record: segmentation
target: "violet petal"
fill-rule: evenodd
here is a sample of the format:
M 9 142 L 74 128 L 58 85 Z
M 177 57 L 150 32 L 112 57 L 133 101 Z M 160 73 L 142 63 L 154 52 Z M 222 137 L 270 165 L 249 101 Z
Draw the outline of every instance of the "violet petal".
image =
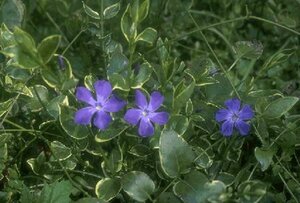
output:
M 235 124 L 235 125 L 239 131 L 240 134 L 243 135 L 247 135 L 249 133 L 250 129 L 250 125 L 247 123 L 241 120 L 238 120 Z
M 107 81 L 103 80 L 99 80 L 95 82 L 94 86 L 96 93 L 98 103 L 99 102 L 103 105 L 109 97 L 110 96 L 112 92 L 112 88 L 111 84 Z
M 154 113 L 149 113 L 148 117 L 149 117 L 151 121 L 160 125 L 163 125 L 167 123 L 169 118 L 169 114 L 166 112 L 152 112 Z
M 254 113 L 251 107 L 249 106 L 251 105 L 244 105 L 239 113 L 239 118 L 242 120 L 248 120 L 252 118 L 253 118 L 254 114 Z
M 160 107 L 164 100 L 164 96 L 159 92 L 157 91 L 155 91 L 151 94 L 148 108 L 148 110 L 152 112 L 157 110 Z
M 136 109 L 135 108 L 127 110 L 126 114 L 125 112 L 124 120 L 130 124 L 134 125 L 138 125 L 137 124 L 140 119 L 142 115 L 142 111 L 140 109 Z
M 235 113 L 237 113 L 239 111 L 240 107 L 240 100 L 235 98 L 234 99 L 230 99 L 226 101 L 225 102 L 225 106 L 231 111 Z
M 232 112 L 231 112 L 226 109 L 221 109 L 219 110 L 218 110 L 215 116 L 216 121 L 220 122 L 226 120 L 231 119 L 232 115 Z
M 136 89 L 135 96 L 135 102 L 138 107 L 142 109 L 146 109 L 148 105 L 148 103 L 146 97 L 142 92 L 143 91 L 137 90 Z
M 107 113 L 103 111 L 97 111 L 95 115 L 94 121 L 93 122 L 95 126 L 102 130 L 106 129 L 109 125 L 112 120 L 111 116 Z
M 117 112 L 121 110 L 126 104 L 127 103 L 123 100 L 115 96 L 112 96 L 103 106 L 103 110 L 109 112 Z
M 222 124 L 221 133 L 225 136 L 231 136 L 233 132 L 233 130 L 234 122 L 228 120 L 226 121 Z
M 81 101 L 91 105 L 94 106 L 96 102 L 93 97 L 91 93 L 87 88 L 83 87 L 77 87 L 76 90 L 76 98 Z
M 80 109 L 75 113 L 74 122 L 78 124 L 87 125 L 91 123 L 92 116 L 93 116 L 96 111 L 97 110 L 93 107 L 87 107 Z
M 150 120 L 147 118 L 146 117 L 142 117 L 140 121 L 139 127 L 138 131 L 140 136 L 144 137 L 148 137 L 153 135 L 154 133 L 154 127 Z

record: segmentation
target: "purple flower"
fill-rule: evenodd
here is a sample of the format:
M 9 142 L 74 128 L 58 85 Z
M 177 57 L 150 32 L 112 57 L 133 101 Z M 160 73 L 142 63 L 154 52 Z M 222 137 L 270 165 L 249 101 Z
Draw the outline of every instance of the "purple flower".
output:
M 135 125 L 139 124 L 138 132 L 140 136 L 145 137 L 152 136 L 154 133 L 154 128 L 153 123 L 157 124 L 162 125 L 166 124 L 169 118 L 169 114 L 166 112 L 156 112 L 163 102 L 164 98 L 158 91 L 155 91 L 151 94 L 149 104 L 148 103 L 146 97 L 140 90 L 136 90 L 135 99 L 135 103 L 138 108 L 134 108 L 127 110 L 127 111 L 124 117 L 125 121 L 129 123 L 130 124 Z
M 238 130 L 241 135 L 246 135 L 248 134 L 250 130 L 250 126 L 246 121 L 251 119 L 254 115 L 254 113 L 250 105 L 244 105 L 241 109 L 241 104 L 240 100 L 235 98 L 236 99 L 230 99 L 224 102 L 227 109 L 221 109 L 217 112 L 215 117 L 217 122 L 223 122 L 221 129 L 221 133 L 225 136 L 231 136 L 233 132 L 234 127 Z
M 97 127 L 102 130 L 106 129 L 112 120 L 112 119 L 109 113 L 114 112 L 120 111 L 126 104 L 126 102 L 120 99 L 113 95 L 111 96 L 112 92 L 112 88 L 111 84 L 107 81 L 103 80 L 99 80 L 94 83 L 94 86 L 96 94 L 96 101 L 90 92 L 87 88 L 83 87 L 78 87 L 76 90 L 76 98 L 81 101 L 89 105 L 89 106 L 83 108 L 78 110 L 75 114 L 75 118 L 74 119 L 75 123 L 79 124 L 86 125 L 90 124 L 93 117 L 93 124 Z

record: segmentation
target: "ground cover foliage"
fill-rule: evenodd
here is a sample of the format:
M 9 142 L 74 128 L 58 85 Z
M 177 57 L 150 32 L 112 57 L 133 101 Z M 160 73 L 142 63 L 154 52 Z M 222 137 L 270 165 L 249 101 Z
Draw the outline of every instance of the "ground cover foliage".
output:
M 84 0 L 2 0 L 0 12 L 0 174 L 0 202 L 56 202 L 60 203 L 75 202 L 81 203 L 126 202 L 186 203 L 221 202 L 300 202 L 300 127 L 300 83 L 299 51 L 300 29 L 300 0 L 239 1 L 222 0 L 131 0 Z M 92 109 L 90 114 L 75 113 L 82 108 Z M 106 84 L 107 88 L 98 91 L 96 83 Z M 102 110 L 107 117 L 105 122 L 98 114 Z M 104 98 L 113 100 L 104 104 Z M 111 94 L 109 83 L 114 90 Z M 117 107 L 114 102 L 121 102 Z

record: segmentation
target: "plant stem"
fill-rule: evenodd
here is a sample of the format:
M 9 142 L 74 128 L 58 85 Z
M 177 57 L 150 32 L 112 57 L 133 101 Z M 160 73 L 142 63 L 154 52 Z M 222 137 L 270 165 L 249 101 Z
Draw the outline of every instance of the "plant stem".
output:
M 290 194 L 294 199 L 297 203 L 299 203 L 299 202 L 293 193 L 290 189 L 286 182 L 280 173 L 278 173 L 279 176 L 282 181 Z
M 224 74 L 227 79 L 232 87 L 233 90 L 238 98 L 241 99 L 241 98 L 233 83 L 228 74 L 226 70 L 223 66 L 216 54 L 214 50 L 212 48 L 202 31 L 200 31 L 200 35 L 201 35 L 210 51 L 214 57 Z M 187 11 L 190 17 L 193 21 L 196 26 L 199 30 L 202 29 L 200 27 L 193 17 L 189 11 Z M 234 64 L 235 66 L 235 63 Z
M 65 54 L 72 45 L 79 37 L 82 33 L 83 32 L 86 30 L 80 30 L 80 31 L 73 39 L 64 50 L 61 55 L 65 55 Z
M 249 16 L 249 19 L 253 19 L 259 21 L 265 22 L 266 23 L 271 24 L 284 29 L 289 31 L 297 35 L 300 35 L 300 32 L 298 32 L 286 26 L 280 24 L 273 21 L 271 21 L 267 19 L 262 18 L 257 16 Z

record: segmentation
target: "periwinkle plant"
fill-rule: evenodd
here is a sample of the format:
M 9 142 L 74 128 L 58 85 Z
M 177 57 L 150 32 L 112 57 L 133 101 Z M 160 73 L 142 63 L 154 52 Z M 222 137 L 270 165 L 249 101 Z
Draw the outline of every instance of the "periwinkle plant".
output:
M 95 82 L 94 86 L 96 94 L 96 98 L 95 100 L 91 92 L 87 88 L 83 87 L 77 87 L 76 92 L 76 98 L 81 101 L 89 105 L 89 106 L 83 108 L 78 110 L 75 115 L 74 119 L 75 123 L 79 124 L 86 125 L 90 124 L 93 117 L 93 124 L 97 127 L 102 130 L 106 129 L 108 127 L 112 120 L 110 113 L 120 111 L 126 104 L 126 102 L 122 100 L 115 95 L 112 95 L 112 88 L 111 84 L 107 81 L 103 80 L 98 80 L 100 81 Z
M 225 136 L 231 136 L 233 133 L 233 129 L 236 128 L 239 132 L 242 135 L 246 135 L 248 134 L 250 130 L 250 125 L 246 122 L 254 117 L 254 113 L 250 105 L 243 105 L 241 109 L 241 103 L 239 99 L 235 98 L 234 99 L 230 99 L 226 101 L 225 102 L 225 106 L 228 108 L 220 109 L 220 110 L 216 112 L 216 116 L 215 117 L 218 122 L 222 123 L 221 129 L 221 133 Z
M 139 90 L 136 90 L 135 95 L 135 103 L 138 108 L 132 108 L 128 110 L 127 111 L 124 117 L 125 121 L 132 125 L 139 125 L 138 130 L 139 135 L 143 137 L 153 136 L 154 132 L 154 128 L 153 123 L 160 125 L 163 125 L 167 123 L 169 118 L 169 114 L 166 112 L 156 112 L 160 107 L 164 101 L 164 97 L 160 92 L 156 91 L 152 92 L 151 96 L 148 104 L 146 96 Z

